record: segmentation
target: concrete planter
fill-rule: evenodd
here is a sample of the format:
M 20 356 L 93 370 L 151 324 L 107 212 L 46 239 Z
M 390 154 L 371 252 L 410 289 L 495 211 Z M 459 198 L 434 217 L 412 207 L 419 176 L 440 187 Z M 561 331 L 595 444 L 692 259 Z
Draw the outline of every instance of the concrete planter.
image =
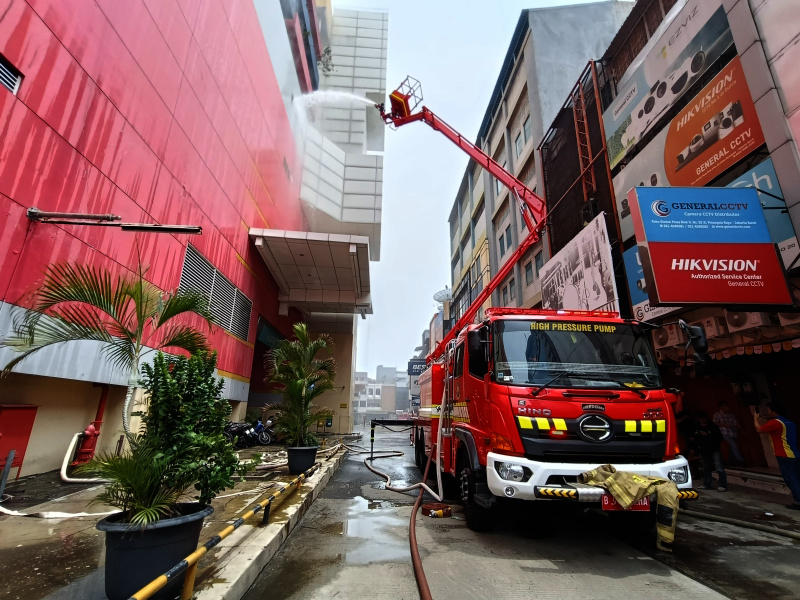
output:
M 143 528 L 120 522 L 122 513 L 110 515 L 97 523 L 97 529 L 106 532 L 105 590 L 108 600 L 127 600 L 137 591 L 174 566 L 196 549 L 204 518 L 213 512 L 213 508 L 195 503 L 179 505 L 182 516 L 161 520 Z M 152 600 L 167 600 L 179 595 L 184 577 L 178 577 L 152 596 Z

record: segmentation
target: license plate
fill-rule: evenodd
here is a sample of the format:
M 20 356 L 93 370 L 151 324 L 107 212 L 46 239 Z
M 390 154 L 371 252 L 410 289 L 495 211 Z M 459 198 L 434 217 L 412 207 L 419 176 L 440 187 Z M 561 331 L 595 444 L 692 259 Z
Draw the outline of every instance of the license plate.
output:
M 629 509 L 624 509 L 612 495 L 608 494 L 604 494 L 602 497 L 602 509 L 608 511 L 619 511 L 623 510 L 640 511 L 649 511 L 650 507 L 649 502 L 649 496 L 644 497 L 630 506 Z

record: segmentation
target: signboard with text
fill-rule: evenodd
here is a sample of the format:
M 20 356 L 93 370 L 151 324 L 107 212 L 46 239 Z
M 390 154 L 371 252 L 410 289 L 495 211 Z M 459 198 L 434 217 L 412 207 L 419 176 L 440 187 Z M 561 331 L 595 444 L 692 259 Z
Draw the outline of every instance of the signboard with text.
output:
M 756 190 L 744 188 L 645 188 L 632 189 L 629 197 L 640 256 L 650 303 L 654 305 L 687 305 L 700 303 L 724 305 L 741 304 L 764 305 L 783 305 L 792 303 L 782 266 L 770 236 Z
M 711 181 L 764 144 L 764 137 L 739 60 L 737 56 L 679 113 L 642 150 L 613 180 L 623 240 L 633 237 L 633 227 L 627 195 L 632 187 L 701 186 Z
M 623 256 L 631 300 L 633 317 L 640 321 L 649 321 L 679 310 L 680 307 L 657 307 L 650 304 L 646 281 L 638 247 L 635 246 L 624 252 Z
M 618 164 L 633 147 L 655 126 L 671 107 L 734 42 L 721 0 L 690 0 L 682 6 L 675 5 L 637 58 L 623 75 L 618 85 L 619 93 L 603 115 L 611 169 Z
M 789 216 L 785 211 L 786 207 L 785 201 L 781 200 L 783 196 L 771 158 L 768 158 L 730 183 L 726 187 L 736 188 L 749 187 L 755 188 L 760 191 L 758 195 L 763 209 L 766 223 L 772 240 L 778 247 L 784 266 L 788 269 L 800 252 L 796 235 Z
M 419 397 L 420 393 L 419 378 L 426 366 L 426 361 L 424 360 L 415 359 L 409 361 L 407 370 L 410 384 L 409 383 L 410 396 L 415 397 Z
M 542 307 L 546 309 L 603 310 L 618 311 L 618 299 L 611 252 L 605 218 L 605 213 L 601 213 L 541 268 L 542 294 Z

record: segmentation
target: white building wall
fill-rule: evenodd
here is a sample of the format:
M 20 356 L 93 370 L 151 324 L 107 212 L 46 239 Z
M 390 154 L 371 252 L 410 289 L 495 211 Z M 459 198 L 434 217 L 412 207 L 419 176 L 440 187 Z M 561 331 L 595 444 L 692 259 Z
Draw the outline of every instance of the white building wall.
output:
M 306 205 L 306 213 L 312 230 L 361 235 L 370 237 L 370 260 L 380 260 L 380 228 L 382 209 L 384 126 L 370 128 L 368 121 L 378 116 L 372 104 L 385 101 L 388 30 L 388 14 L 375 12 L 336 10 L 333 16 L 330 42 L 333 68 L 330 73 L 320 73 L 320 90 L 337 91 L 368 99 L 370 104 L 345 98 L 319 103 L 312 116 L 312 129 L 307 136 L 301 197 Z

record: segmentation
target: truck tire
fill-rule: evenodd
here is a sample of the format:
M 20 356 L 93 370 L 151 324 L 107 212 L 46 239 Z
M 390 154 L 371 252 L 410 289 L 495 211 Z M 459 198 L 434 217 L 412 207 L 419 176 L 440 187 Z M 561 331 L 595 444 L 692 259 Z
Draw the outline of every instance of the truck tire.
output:
M 415 437 L 414 451 L 415 457 L 415 463 L 421 473 L 424 473 L 427 460 L 424 449 L 424 433 L 420 428 Z
M 473 470 L 466 455 L 462 453 L 459 457 L 458 484 L 459 482 L 461 500 L 467 525 L 472 530 L 478 532 L 483 532 L 491 530 L 494 524 L 494 514 L 492 509 L 479 505 L 475 500 L 475 491 L 478 480 L 478 475 Z

